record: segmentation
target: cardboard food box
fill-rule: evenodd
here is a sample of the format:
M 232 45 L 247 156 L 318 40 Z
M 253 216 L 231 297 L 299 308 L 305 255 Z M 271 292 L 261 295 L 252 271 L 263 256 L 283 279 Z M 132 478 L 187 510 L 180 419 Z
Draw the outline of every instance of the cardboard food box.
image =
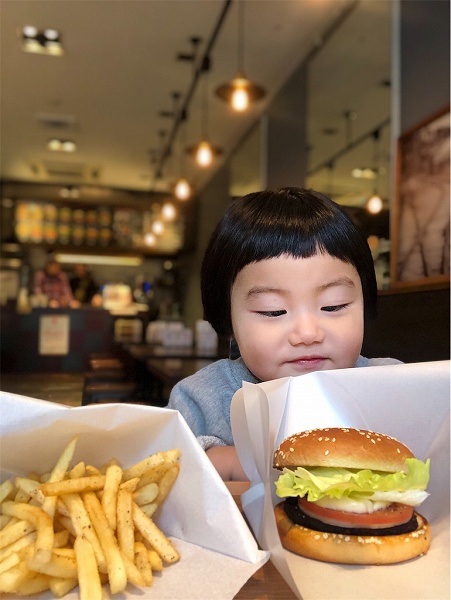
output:
M 262 548 L 270 551 L 272 561 L 298 597 L 306 600 L 375 599 L 386 600 L 443 600 L 450 598 L 450 361 L 429 362 L 312 373 L 298 377 L 281 379 L 259 384 L 246 384 L 234 395 L 231 412 L 233 435 L 240 459 L 251 482 L 250 489 L 241 497 L 243 509 Z M 276 496 L 274 482 L 281 473 L 272 467 L 273 453 L 281 441 L 291 434 L 307 429 L 340 426 L 371 430 L 393 436 L 409 447 L 418 459 L 431 459 L 431 475 L 427 491 L 431 494 L 418 509 L 431 523 L 431 547 L 428 554 L 403 563 L 381 566 L 359 566 L 326 563 L 305 558 L 285 550 L 280 543 L 273 512 L 275 504 L 282 500 Z
M 232 599 L 252 574 L 262 566 L 269 557 L 269 553 L 260 551 L 254 538 L 230 493 L 179 413 L 168 409 L 129 404 L 108 404 L 74 408 L 6 393 L 0 393 L 1 472 L 3 480 L 11 475 L 25 475 L 32 471 L 43 473 L 52 468 L 66 445 L 76 434 L 80 435 L 73 463 L 81 461 L 100 467 L 114 457 L 125 468 L 156 452 L 178 447 L 181 451 L 179 478 L 155 518 L 156 523 L 173 542 L 181 556 L 180 561 L 166 567 L 161 575 L 157 573 L 151 587 L 138 589 L 130 585 L 120 598 L 161 599 Z M 50 591 L 33 597 L 41 599 L 54 598 Z M 64 599 L 74 599 L 79 597 L 77 588 Z M 10 600 L 13 596 L 3 595 L 4 600 Z

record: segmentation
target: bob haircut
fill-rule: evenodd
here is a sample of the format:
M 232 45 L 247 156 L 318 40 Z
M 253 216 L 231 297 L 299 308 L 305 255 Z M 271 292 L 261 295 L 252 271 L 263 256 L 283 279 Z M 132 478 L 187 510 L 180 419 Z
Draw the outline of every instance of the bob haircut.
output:
M 248 264 L 283 255 L 288 255 L 297 258 L 307 258 L 319 253 L 328 254 L 354 266 L 359 274 L 363 291 L 364 319 L 376 316 L 377 288 L 373 259 L 367 242 L 343 210 L 329 198 L 315 191 L 296 188 L 283 188 L 277 191 L 262 191 L 249 194 L 232 202 L 213 232 L 204 256 L 201 269 L 201 292 L 205 318 L 219 335 L 233 337 L 231 314 L 231 290 L 237 274 Z

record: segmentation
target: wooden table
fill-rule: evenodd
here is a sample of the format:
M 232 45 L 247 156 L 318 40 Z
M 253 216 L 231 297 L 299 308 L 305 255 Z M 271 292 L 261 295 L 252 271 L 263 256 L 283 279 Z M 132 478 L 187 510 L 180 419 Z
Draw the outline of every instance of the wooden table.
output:
M 296 596 L 277 570 L 269 559 L 246 583 L 235 597 L 235 600 L 289 600 L 296 599 Z M 241 511 L 241 505 L 240 496 L 250 485 L 246 482 L 225 482 Z
M 171 391 L 174 385 L 181 380 L 195 373 L 201 369 L 213 363 L 215 359 L 211 359 L 188 357 L 183 358 L 154 358 L 146 360 L 146 368 L 148 372 L 160 385 L 159 392 L 164 403 L 167 403 Z
M 216 360 L 227 356 L 217 350 L 199 349 L 196 347 L 176 347 L 164 346 L 160 344 L 123 344 L 122 350 L 135 360 L 144 361 L 154 358 L 191 358 Z

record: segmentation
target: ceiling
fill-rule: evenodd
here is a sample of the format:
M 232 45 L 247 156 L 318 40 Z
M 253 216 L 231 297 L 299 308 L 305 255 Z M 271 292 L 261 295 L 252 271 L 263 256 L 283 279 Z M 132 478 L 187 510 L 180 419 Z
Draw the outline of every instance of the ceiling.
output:
M 133 190 L 170 191 L 182 168 L 200 191 L 215 171 L 197 169 L 181 148 L 199 141 L 202 130 L 202 85 L 205 80 L 208 93 L 208 131 L 211 141 L 224 150 L 215 168 L 225 160 L 299 65 L 323 43 L 325 33 L 345 9 L 355 5 L 354 0 L 248 0 L 245 5 L 244 69 L 249 78 L 264 86 L 269 94 L 244 115 L 232 114 L 227 105 L 213 94 L 217 86 L 232 78 L 237 69 L 238 17 L 237 2 L 214 0 L 1 0 L 1 176 L 3 180 L 105 187 Z M 344 40 L 335 35 L 326 44 L 332 51 L 318 53 L 310 76 L 309 123 L 310 167 L 324 163 L 344 146 L 385 119 L 389 113 L 389 91 L 381 89 L 381 81 L 391 76 L 387 35 L 391 0 L 364 0 L 345 22 Z M 31 54 L 21 51 L 18 30 L 25 24 L 59 29 L 66 53 L 61 57 Z M 189 103 L 186 125 L 177 129 L 170 157 L 160 162 L 175 126 L 175 118 L 160 113 L 177 113 L 187 96 L 198 66 L 223 11 L 225 16 L 210 53 L 211 67 L 208 76 L 202 75 Z M 361 183 L 357 193 L 347 188 L 348 172 L 342 181 L 337 160 L 332 168 L 319 169 L 310 179 L 318 189 L 348 198 L 350 204 L 361 194 Z M 77 151 L 69 155 L 46 150 L 46 140 L 55 136 L 76 141 Z M 373 145 L 357 150 L 361 164 L 373 161 Z M 179 60 L 177 55 L 193 53 L 192 37 L 200 37 L 195 61 Z M 342 115 L 351 109 L 359 117 L 350 124 Z

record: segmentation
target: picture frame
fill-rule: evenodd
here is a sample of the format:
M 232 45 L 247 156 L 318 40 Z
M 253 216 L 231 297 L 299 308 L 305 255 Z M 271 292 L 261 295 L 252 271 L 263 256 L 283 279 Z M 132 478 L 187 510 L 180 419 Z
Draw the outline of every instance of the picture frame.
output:
M 449 286 L 450 278 L 450 106 L 448 105 L 406 132 L 398 139 L 397 148 L 395 197 L 391 212 L 391 221 L 390 288 L 423 288 Z

